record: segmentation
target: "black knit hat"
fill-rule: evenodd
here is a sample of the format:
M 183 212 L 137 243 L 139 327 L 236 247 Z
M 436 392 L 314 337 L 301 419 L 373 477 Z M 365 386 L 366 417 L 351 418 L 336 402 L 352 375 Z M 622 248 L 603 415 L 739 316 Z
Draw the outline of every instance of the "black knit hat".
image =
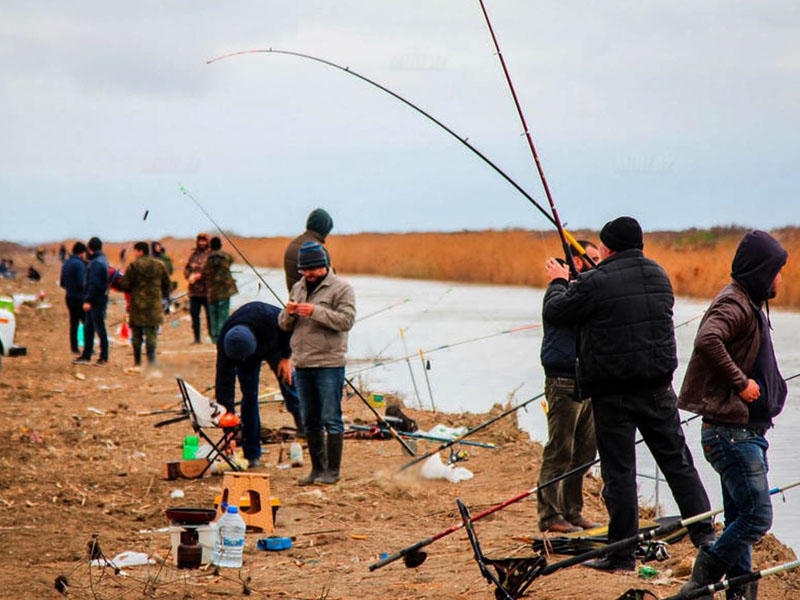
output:
M 327 253 L 322 245 L 316 242 L 308 241 L 301 245 L 298 252 L 298 270 L 311 269 L 319 267 L 326 267 L 330 264 Z
M 605 224 L 600 233 L 600 239 L 607 248 L 615 252 L 620 252 L 631 249 L 643 249 L 643 235 L 641 227 L 636 219 L 628 216 L 622 216 Z
M 324 239 L 329 234 L 333 227 L 333 222 L 332 218 L 328 212 L 320 207 L 312 211 L 308 216 L 306 226 L 308 230 L 316 232 Z

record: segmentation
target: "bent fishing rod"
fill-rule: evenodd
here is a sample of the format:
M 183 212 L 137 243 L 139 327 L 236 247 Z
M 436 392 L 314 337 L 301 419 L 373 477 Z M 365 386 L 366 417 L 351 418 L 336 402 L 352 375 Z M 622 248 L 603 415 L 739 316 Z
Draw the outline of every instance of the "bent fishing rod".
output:
M 238 56 L 252 54 L 274 54 L 290 56 L 315 62 L 332 68 L 357 78 L 366 83 L 395 98 L 423 116 L 452 136 L 482 160 L 526 198 L 537 210 L 559 230 L 559 234 L 563 244 L 564 237 L 573 248 L 593 266 L 596 266 L 586 254 L 585 250 L 571 233 L 558 224 L 556 220 L 539 202 L 496 164 L 469 142 L 467 137 L 462 137 L 441 121 L 417 105 L 385 86 L 355 71 L 348 66 L 343 66 L 323 58 L 295 51 L 274 49 L 270 47 L 265 49 L 254 49 L 238 51 L 226 54 L 207 60 L 205 64 L 211 64 L 226 59 Z
M 527 140 L 530 149 L 537 169 L 551 210 L 553 223 L 557 228 L 572 275 L 576 277 L 578 272 L 573 259 L 565 230 L 562 224 L 538 155 L 520 103 L 518 98 L 509 72 L 483 0 L 478 0 L 502 68 Z M 572 244 L 585 261 L 593 267 L 597 264 L 587 255 L 585 249 L 579 245 Z
M 189 197 L 200 210 L 226 239 L 241 258 L 253 271 L 256 275 L 273 295 L 281 307 L 285 309 L 285 304 L 281 298 L 266 281 L 242 251 L 227 235 L 211 216 L 202 206 L 197 199 L 188 192 L 182 185 L 179 190 L 186 196 Z M 416 453 L 397 432 L 369 402 L 347 376 L 343 379 L 347 384 L 379 421 L 401 445 L 407 454 L 414 457 Z

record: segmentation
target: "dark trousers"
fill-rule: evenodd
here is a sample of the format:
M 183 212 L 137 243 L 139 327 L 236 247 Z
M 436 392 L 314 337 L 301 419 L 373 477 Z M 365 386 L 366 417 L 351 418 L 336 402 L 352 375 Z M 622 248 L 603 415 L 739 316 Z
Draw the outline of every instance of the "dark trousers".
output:
M 158 326 L 132 326 L 131 342 L 134 356 L 134 365 L 141 365 L 141 355 L 142 343 L 145 342 L 147 360 L 150 365 L 156 362 L 156 353 Z
M 68 309 L 69 319 L 69 336 L 70 348 L 73 353 L 81 353 L 80 344 L 77 336 L 79 324 L 85 320 L 85 314 L 82 307 L 83 302 L 82 298 L 74 298 L 66 297 L 66 305 Z
M 93 300 L 89 311 L 85 313 L 84 344 L 84 349 L 81 357 L 88 360 L 92 358 L 95 333 L 98 337 L 100 342 L 100 349 L 99 360 L 107 361 L 109 357 L 109 343 L 107 334 L 105 321 L 108 298 L 105 297 L 100 300 Z
M 638 504 L 636 478 L 635 436 L 637 428 L 668 483 L 682 517 L 688 518 L 710 510 L 709 500 L 695 467 L 682 430 L 676 406 L 676 398 L 671 386 L 632 393 L 597 396 L 593 397 L 595 428 L 604 486 L 603 495 L 609 515 L 609 543 L 636 536 L 638 529 Z M 715 540 L 711 518 L 688 526 L 690 536 L 695 546 L 711 543 Z M 614 556 L 623 559 L 633 558 L 634 546 Z
M 207 298 L 203 296 L 192 296 L 190 299 L 190 313 L 193 333 L 195 342 L 198 343 L 201 341 L 201 326 L 200 319 L 201 309 L 205 307 L 206 323 L 210 336 L 212 331 Z
M 595 435 L 591 401 L 587 399 L 580 402 L 573 400 L 576 390 L 575 380 L 570 378 L 557 378 L 547 377 L 545 383 L 545 393 L 548 404 L 547 418 L 548 430 L 548 440 L 543 451 L 537 491 L 537 505 L 540 530 L 544 531 L 560 517 L 572 522 L 578 521 L 582 516 L 583 500 L 583 478 L 596 454 Z M 566 473 L 585 465 L 585 469 L 581 469 L 569 477 L 543 487 L 547 483 Z

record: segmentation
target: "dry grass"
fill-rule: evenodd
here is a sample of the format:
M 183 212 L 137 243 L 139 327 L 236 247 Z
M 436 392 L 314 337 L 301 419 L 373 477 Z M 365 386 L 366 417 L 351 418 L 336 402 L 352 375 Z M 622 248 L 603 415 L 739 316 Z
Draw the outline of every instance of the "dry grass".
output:
M 543 265 L 546 256 L 561 255 L 559 238 L 555 231 L 503 230 L 393 234 L 368 233 L 331 236 L 327 243 L 337 271 L 344 274 L 371 274 L 391 277 L 544 287 L 546 283 Z M 667 269 L 677 295 L 710 299 L 729 279 L 730 265 L 735 249 L 745 230 L 731 227 L 675 232 L 653 232 L 645 234 L 645 252 Z M 783 273 L 783 289 L 773 305 L 800 309 L 800 283 L 796 258 L 800 253 L 800 228 L 792 227 L 771 232 L 789 251 L 790 261 Z M 283 252 L 291 238 L 245 238 L 233 237 L 234 241 L 253 264 L 266 267 L 282 268 Z M 177 280 L 183 286 L 180 271 L 190 252 L 194 240 L 166 238 L 163 242 L 175 262 Z M 598 232 L 572 231 L 577 239 L 598 240 Z M 118 255 L 120 244 L 109 244 L 107 253 L 113 261 Z

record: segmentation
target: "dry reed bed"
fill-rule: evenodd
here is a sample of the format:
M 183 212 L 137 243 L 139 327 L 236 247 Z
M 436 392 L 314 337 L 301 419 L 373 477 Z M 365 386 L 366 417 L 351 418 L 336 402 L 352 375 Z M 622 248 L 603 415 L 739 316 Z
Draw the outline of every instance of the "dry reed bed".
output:
M 343 274 L 365 274 L 392 277 L 540 287 L 546 286 L 543 264 L 547 256 L 561 254 L 561 246 L 556 231 L 504 230 L 483 231 L 412 233 L 366 233 L 330 236 L 327 244 L 337 271 Z M 745 228 L 727 227 L 702 230 L 694 229 L 677 232 L 651 232 L 645 234 L 645 252 L 667 269 L 677 295 L 710 299 L 729 279 L 731 259 Z M 790 262 L 784 270 L 783 290 L 773 304 L 784 308 L 800 308 L 800 284 L 796 257 L 800 256 L 800 228 L 790 227 L 770 232 L 790 251 Z M 232 238 L 253 265 L 282 269 L 283 251 L 291 238 Z M 184 286 L 180 273 L 193 245 L 193 240 L 167 238 L 162 241 L 175 262 L 177 281 Z M 576 238 L 597 241 L 598 233 L 592 231 L 572 231 Z M 113 262 L 123 244 L 108 244 L 108 254 Z

